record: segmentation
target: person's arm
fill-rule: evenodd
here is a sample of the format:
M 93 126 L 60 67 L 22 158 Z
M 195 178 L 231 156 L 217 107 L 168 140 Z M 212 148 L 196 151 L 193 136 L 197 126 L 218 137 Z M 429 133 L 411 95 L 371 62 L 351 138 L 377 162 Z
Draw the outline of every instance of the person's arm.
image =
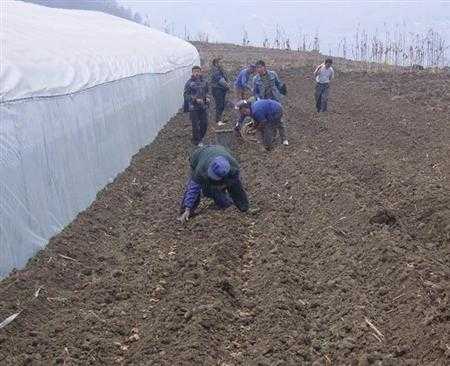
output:
M 243 189 L 239 174 L 236 175 L 236 176 L 232 178 L 230 186 L 228 188 L 229 194 L 237 208 L 242 212 L 244 212 L 248 211 L 249 207 L 249 203 L 247 195 L 244 189 Z
M 223 77 L 221 77 L 218 82 L 218 84 L 222 86 L 224 88 L 228 90 L 229 88 L 229 86 L 225 78 Z
M 191 93 L 190 84 L 190 80 L 188 80 L 185 85 L 184 88 L 184 93 L 183 93 L 185 101 L 186 100 L 191 100 Z
M 199 197 L 201 192 L 201 185 L 193 180 L 194 179 L 190 178 L 187 184 L 183 201 L 183 208 L 191 210 L 194 206 L 195 203 Z
M 333 78 L 334 80 L 334 70 L 332 67 L 331 69 L 330 82 Z
M 273 73 L 275 80 L 275 84 L 278 90 L 280 90 L 280 88 L 281 88 L 283 84 L 279 78 L 277 73 L 275 72 L 273 72 Z
M 209 91 L 210 93 L 209 83 L 207 82 L 205 82 L 205 100 L 208 105 L 210 102 Z
M 318 65 L 314 72 L 314 76 L 317 77 L 319 72 L 320 72 L 320 70 L 323 66 L 325 64 L 321 63 L 323 64 Z
M 257 76 L 255 76 L 253 80 L 253 93 L 254 97 L 258 100 L 261 99 L 260 93 L 260 89 L 259 84 L 257 80 Z
M 258 125 L 263 124 L 267 123 L 268 119 L 266 113 L 260 110 L 256 110 L 258 111 L 254 111 L 252 117 L 254 121 L 256 126 L 260 126 Z

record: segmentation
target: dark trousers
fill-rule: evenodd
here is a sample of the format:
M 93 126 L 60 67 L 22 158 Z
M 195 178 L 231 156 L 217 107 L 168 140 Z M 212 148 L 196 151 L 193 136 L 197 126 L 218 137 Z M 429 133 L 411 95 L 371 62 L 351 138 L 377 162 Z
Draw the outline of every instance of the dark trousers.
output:
M 215 103 L 215 112 L 216 110 L 215 119 L 216 123 L 220 121 L 221 121 L 222 117 L 225 107 L 225 103 L 226 95 L 227 91 L 221 88 L 214 88 L 212 89 L 212 93 Z
M 208 124 L 208 113 L 207 109 L 203 109 L 199 110 L 194 110 L 190 111 L 190 118 L 192 125 L 192 144 L 198 145 L 203 139 L 206 133 Z
M 316 108 L 318 112 L 326 112 L 327 110 L 327 105 L 329 93 L 329 84 L 327 83 L 317 83 L 316 85 L 315 98 L 316 104 Z
M 264 147 L 269 151 L 272 147 L 277 134 L 278 132 L 282 143 L 286 138 L 286 131 L 284 123 L 282 119 L 282 115 L 270 121 L 265 122 L 261 127 L 262 131 L 262 138 Z

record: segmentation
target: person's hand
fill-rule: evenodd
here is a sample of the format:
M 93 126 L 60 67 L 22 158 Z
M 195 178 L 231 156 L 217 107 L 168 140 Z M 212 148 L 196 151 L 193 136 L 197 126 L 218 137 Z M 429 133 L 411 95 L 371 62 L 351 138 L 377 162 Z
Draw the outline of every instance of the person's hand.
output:
M 210 102 L 210 98 L 207 97 L 206 99 L 206 103 L 209 104 Z
M 186 224 L 189 219 L 190 215 L 190 209 L 188 208 L 186 208 L 184 212 L 178 219 L 178 221 L 182 224 Z

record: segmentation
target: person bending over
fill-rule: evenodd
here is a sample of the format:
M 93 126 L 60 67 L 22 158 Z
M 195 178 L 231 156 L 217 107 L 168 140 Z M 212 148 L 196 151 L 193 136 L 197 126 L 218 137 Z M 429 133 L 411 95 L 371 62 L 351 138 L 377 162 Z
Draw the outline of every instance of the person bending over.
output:
M 181 205 L 181 215 L 178 220 L 182 223 L 186 223 L 200 203 L 201 196 L 212 198 L 217 206 L 222 209 L 226 209 L 234 203 L 240 211 L 245 212 L 249 209 L 249 204 L 247 196 L 240 179 L 239 165 L 226 148 L 218 145 L 208 145 L 195 150 L 190 159 L 191 175 L 188 181 L 183 197 Z
M 289 145 L 286 135 L 286 131 L 284 123 L 282 119 L 283 115 L 283 109 L 281 104 L 276 101 L 268 99 L 262 99 L 254 102 L 240 101 L 237 105 L 240 115 L 240 119 L 236 125 L 236 129 L 239 130 L 245 118 L 250 116 L 253 120 L 257 130 L 261 131 L 263 143 L 267 151 L 272 149 L 277 132 L 278 132 L 283 145 Z

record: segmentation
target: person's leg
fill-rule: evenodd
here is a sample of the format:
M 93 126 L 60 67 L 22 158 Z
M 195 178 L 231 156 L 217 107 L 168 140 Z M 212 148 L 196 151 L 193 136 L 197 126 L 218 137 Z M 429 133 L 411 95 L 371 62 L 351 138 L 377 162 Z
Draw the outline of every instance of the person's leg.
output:
M 327 105 L 329 93 L 329 85 L 324 85 L 323 88 L 321 95 L 321 110 L 322 112 L 326 112 L 327 110 Z
M 218 123 L 216 122 L 220 121 L 219 111 L 220 107 L 220 96 L 219 89 L 217 88 L 213 88 L 212 90 L 212 94 L 215 104 L 215 122 Z
M 317 112 L 320 112 L 321 108 L 321 87 L 319 83 L 317 83 L 316 86 L 315 94 L 316 108 Z
M 226 190 L 216 189 L 212 189 L 212 197 L 216 205 L 217 206 L 222 209 L 225 209 L 229 207 L 233 204 L 233 202 L 229 194 Z
M 276 133 L 276 124 L 268 122 L 263 125 L 262 136 L 263 134 L 263 144 L 266 150 L 271 150 L 272 148 L 274 137 Z
M 233 202 L 229 194 L 225 189 L 213 186 L 207 186 L 203 188 L 202 192 L 205 197 L 213 199 L 214 202 L 219 208 L 223 209 L 227 208 L 233 204 Z
M 280 136 L 280 139 L 283 144 L 287 144 L 284 142 L 287 142 L 286 130 L 286 126 L 284 121 L 282 120 L 284 119 L 280 119 L 276 126 L 277 126 L 278 132 Z
M 199 142 L 201 142 L 206 134 L 208 125 L 208 111 L 209 110 L 205 109 L 200 112 L 199 125 Z
M 191 110 L 193 111 L 190 111 L 190 118 L 192 126 L 192 140 L 191 140 L 194 145 L 196 145 L 201 141 L 200 134 L 200 111 L 195 110 Z
M 217 89 L 215 99 L 216 97 L 216 123 L 220 121 L 222 121 L 222 117 L 225 107 L 225 99 L 226 91 L 221 89 Z

